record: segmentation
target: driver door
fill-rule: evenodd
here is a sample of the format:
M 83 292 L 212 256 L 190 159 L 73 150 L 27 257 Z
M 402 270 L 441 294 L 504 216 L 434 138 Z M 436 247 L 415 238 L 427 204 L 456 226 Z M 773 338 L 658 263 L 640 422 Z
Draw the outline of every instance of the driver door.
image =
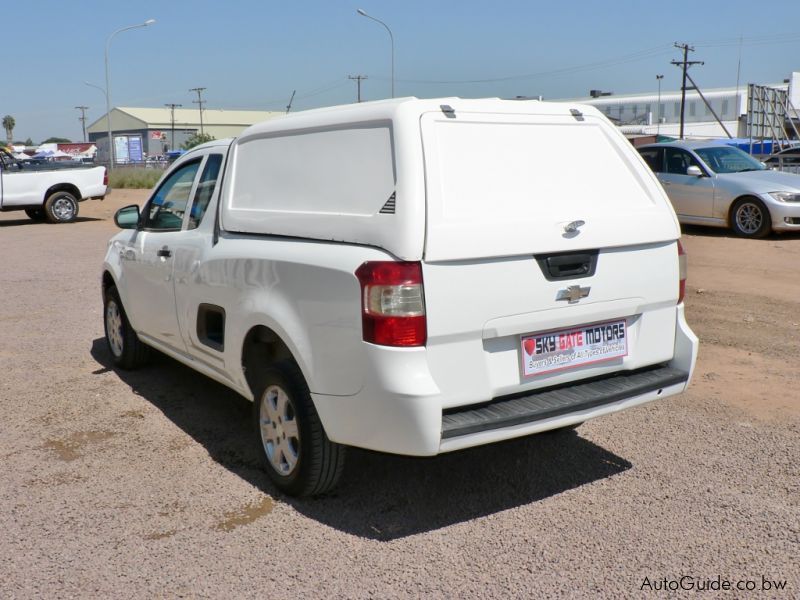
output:
M 690 153 L 680 148 L 665 147 L 665 171 L 657 175 L 669 197 L 677 214 L 693 217 L 712 217 L 714 202 L 714 183 L 713 178 L 708 176 L 706 171 Z M 697 166 L 704 174 L 703 176 L 687 175 L 687 169 L 691 166 Z
M 196 185 L 202 157 L 179 166 L 161 184 L 144 207 L 138 229 L 121 255 L 124 260 L 124 294 L 123 301 L 133 326 L 140 335 L 152 338 L 178 352 L 185 353 L 186 349 L 178 325 L 173 277 L 174 249 L 181 239 L 185 214 Z

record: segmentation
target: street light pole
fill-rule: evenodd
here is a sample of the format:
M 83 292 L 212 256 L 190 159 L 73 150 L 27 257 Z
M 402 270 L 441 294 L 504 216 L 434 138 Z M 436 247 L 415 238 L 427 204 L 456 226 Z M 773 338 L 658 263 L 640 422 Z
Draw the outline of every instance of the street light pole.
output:
M 657 136 L 660 135 L 660 125 L 662 116 L 661 113 L 661 81 L 664 76 L 663 74 L 659 75 L 657 73 L 656 77 L 658 85 L 658 93 L 657 116 Z
M 114 162 L 114 148 L 112 136 L 111 115 L 110 116 L 111 106 L 111 95 L 109 65 L 109 52 L 111 42 L 116 35 L 120 33 L 128 30 L 150 26 L 156 22 L 155 19 L 147 19 L 144 23 L 120 28 L 109 35 L 106 42 L 104 59 L 105 65 L 105 89 L 107 113 L 106 113 L 109 150 L 109 170 L 113 170 Z
M 391 97 L 394 98 L 395 96 L 394 54 L 394 38 L 391 29 L 382 21 L 368 14 L 362 9 L 358 8 L 356 12 L 360 15 L 370 19 L 382 25 L 386 29 L 389 34 L 391 43 Z

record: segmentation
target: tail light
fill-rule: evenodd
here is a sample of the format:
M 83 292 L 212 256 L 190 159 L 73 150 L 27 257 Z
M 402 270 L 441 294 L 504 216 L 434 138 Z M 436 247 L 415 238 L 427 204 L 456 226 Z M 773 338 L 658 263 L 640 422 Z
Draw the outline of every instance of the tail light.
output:
M 104 167 L 103 185 L 106 186 L 108 186 L 109 179 L 108 175 L 108 171 L 107 168 Z
M 687 256 L 679 239 L 677 243 L 679 270 L 679 290 L 678 305 L 684 301 L 686 284 L 687 270 Z
M 372 344 L 399 347 L 425 346 L 427 333 L 421 263 L 417 262 L 402 262 L 376 261 L 363 263 L 355 272 L 361 286 L 362 298 L 362 318 L 363 340 Z

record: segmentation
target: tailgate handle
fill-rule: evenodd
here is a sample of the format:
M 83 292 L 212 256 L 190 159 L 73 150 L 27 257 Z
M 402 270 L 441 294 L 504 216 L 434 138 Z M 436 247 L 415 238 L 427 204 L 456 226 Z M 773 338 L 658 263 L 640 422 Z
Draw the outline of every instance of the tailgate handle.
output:
M 537 261 L 546 279 L 550 281 L 565 279 L 574 279 L 593 276 L 596 268 L 598 253 L 597 249 L 592 251 L 587 251 L 542 255 L 536 256 Z

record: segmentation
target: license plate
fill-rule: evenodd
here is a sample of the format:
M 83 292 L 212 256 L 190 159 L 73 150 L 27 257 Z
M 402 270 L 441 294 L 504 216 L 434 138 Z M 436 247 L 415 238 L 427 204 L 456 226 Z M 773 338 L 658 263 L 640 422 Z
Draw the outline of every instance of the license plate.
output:
M 521 336 L 522 373 L 524 377 L 531 377 L 625 357 L 628 353 L 627 340 L 627 324 L 625 319 L 586 325 L 568 329 L 543 332 Z

